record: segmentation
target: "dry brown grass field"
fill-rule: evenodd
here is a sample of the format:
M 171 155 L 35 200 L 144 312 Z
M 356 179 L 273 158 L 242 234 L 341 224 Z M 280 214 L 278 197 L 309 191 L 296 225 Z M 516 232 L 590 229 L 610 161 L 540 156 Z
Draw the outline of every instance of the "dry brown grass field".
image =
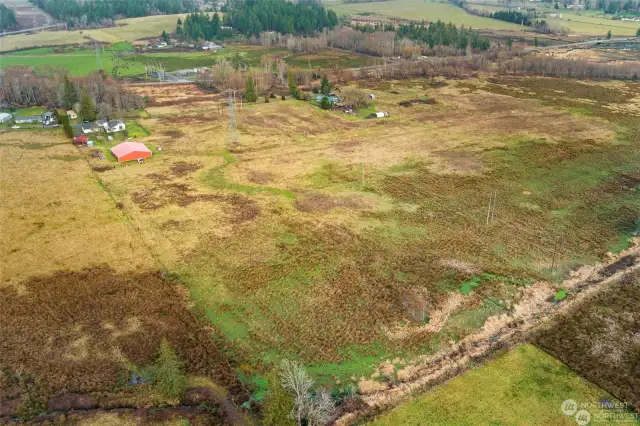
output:
M 374 359 L 395 354 L 402 356 L 433 350 L 478 328 L 488 316 L 507 312 L 525 286 L 537 280 L 560 280 L 570 268 L 599 259 L 608 251 L 622 249 L 635 224 L 638 201 L 631 189 L 637 176 L 637 106 L 640 88 L 632 84 L 601 84 L 545 79 L 509 79 L 502 81 L 449 82 L 443 86 L 424 80 L 361 82 L 360 87 L 377 94 L 376 109 L 391 113 L 386 120 L 363 120 L 337 112 L 326 112 L 306 102 L 279 99 L 242 107 L 237 112 L 239 147 L 228 147 L 226 112 L 219 114 L 217 102 L 196 96 L 170 105 L 162 104 L 162 88 L 137 87 L 157 98 L 158 104 L 147 109 L 151 117 L 141 123 L 153 133 L 147 142 L 164 150 L 145 166 L 117 168 L 99 175 L 134 220 L 160 260 L 180 275 L 196 302 L 255 368 L 249 373 L 260 373 L 259 364 L 295 354 L 324 375 L 343 380 L 365 373 Z M 426 97 L 436 99 L 433 105 L 400 106 L 400 102 Z M 498 206 L 487 224 L 488 203 L 491 193 L 496 193 Z M 427 311 L 431 320 L 424 328 L 425 316 L 415 315 L 415 309 Z M 474 290 L 459 298 L 464 282 Z
M 0 418 L 11 414 L 26 417 L 69 405 L 76 408 L 109 407 L 166 403 L 165 397 L 121 385 L 125 372 L 123 359 L 142 367 L 153 361 L 161 339 L 167 338 L 186 365 L 189 374 L 214 378 L 221 386 L 238 391 L 234 373 L 211 338 L 212 330 L 204 326 L 189 309 L 184 291 L 172 282 L 162 278 L 159 266 L 139 232 L 96 178 L 83 155 L 57 131 L 43 130 L 0 134 L 0 191 L 3 201 L 0 247 L 1 252 L 0 275 L 0 353 Z M 78 400 L 76 394 L 87 395 Z
M 509 313 L 531 284 L 547 280 L 552 288 L 573 268 L 605 258 L 607 252 L 623 250 L 638 227 L 640 85 L 628 83 L 594 83 L 538 78 L 501 79 L 434 82 L 430 79 L 363 81 L 353 84 L 376 95 L 375 109 L 389 112 L 389 118 L 368 120 L 289 99 L 246 105 L 236 110 L 239 145 L 229 147 L 227 111 L 219 108 L 225 100 L 192 86 L 131 86 L 134 91 L 150 96 L 149 117 L 139 121 L 152 134 L 140 139 L 156 153 L 142 164 L 119 164 L 93 156 L 91 149 L 77 150 L 53 132 L 4 132 L 0 137 L 3 164 L 2 191 L 9 204 L 4 215 L 2 296 L 13 300 L 37 292 L 29 306 L 41 302 L 48 279 L 63 295 L 90 274 L 97 274 L 106 295 L 135 294 L 124 306 L 143 318 L 169 306 L 176 314 L 165 321 L 148 320 L 147 349 L 189 312 L 168 294 L 160 307 L 146 307 L 143 300 L 161 300 L 165 291 L 179 291 L 148 271 L 166 268 L 189 292 L 193 309 L 203 313 L 220 342 L 240 365 L 239 376 L 254 391 L 263 388 L 262 375 L 281 357 L 299 357 L 320 381 L 343 389 L 370 375 L 382 359 L 398 364 L 455 342 L 479 329 L 490 316 Z M 122 332 L 133 319 L 108 310 L 89 327 L 96 333 L 95 350 L 106 354 L 115 345 L 102 324 L 108 322 Z M 66 334 L 56 353 L 82 355 L 83 329 L 65 321 Z M 207 373 L 229 387 L 235 382 L 217 365 L 216 347 L 210 347 L 212 364 L 191 366 L 193 374 Z M 32 311 L 34 325 L 50 317 L 62 322 L 55 305 L 50 310 Z M 92 282 L 68 297 L 79 302 L 96 291 Z M 11 339 L 12 346 L 34 348 L 33 343 Z M 135 282 L 147 283 L 145 291 L 135 290 Z M 203 330 L 189 322 L 194 337 Z M 44 346 L 48 327 L 39 332 Z M 72 318 L 85 319 L 74 307 Z

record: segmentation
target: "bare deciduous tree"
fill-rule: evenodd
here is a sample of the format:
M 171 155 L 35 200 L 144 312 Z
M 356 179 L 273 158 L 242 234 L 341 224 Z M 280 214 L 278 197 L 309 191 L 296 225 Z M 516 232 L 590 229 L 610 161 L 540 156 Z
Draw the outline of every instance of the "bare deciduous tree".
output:
M 292 413 L 298 425 L 302 426 L 302 420 L 305 418 L 311 403 L 311 396 L 310 392 L 314 382 L 301 364 L 295 361 L 285 360 L 282 361 L 280 369 L 280 377 L 283 387 L 292 394 L 294 402 L 294 412 Z

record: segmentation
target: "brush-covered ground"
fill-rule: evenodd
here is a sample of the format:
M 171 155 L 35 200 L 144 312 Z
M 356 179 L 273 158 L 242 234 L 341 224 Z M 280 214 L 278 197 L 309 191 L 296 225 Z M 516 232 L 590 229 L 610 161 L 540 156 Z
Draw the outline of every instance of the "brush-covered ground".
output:
M 37 129 L 0 132 L 0 193 L 2 197 L 0 244 L 0 380 L 0 422 L 15 417 L 28 419 L 43 412 L 173 405 L 179 402 L 160 393 L 153 386 L 132 384 L 133 373 L 148 367 L 156 358 L 161 340 L 165 337 L 184 365 L 188 387 L 205 391 L 211 397 L 200 402 L 221 403 L 242 392 L 222 347 L 213 338 L 216 332 L 196 315 L 183 287 L 162 271 L 147 243 L 113 198 L 94 176 L 86 158 L 58 130 Z M 223 419 L 220 411 L 209 420 Z
M 639 118 L 640 84 L 594 83 L 538 78 L 506 78 L 492 81 L 436 82 L 424 79 L 359 83 L 364 90 L 377 94 L 376 110 L 390 112 L 389 118 L 367 120 L 290 99 L 247 105 L 236 110 L 238 146 L 229 146 L 227 113 L 219 111 L 219 100 L 194 88 L 180 88 L 194 93 L 169 100 L 175 88 L 138 86 L 157 101 L 141 124 L 152 132 L 145 143 L 163 150 L 145 163 L 105 168 L 102 160 L 90 159 L 106 189 L 131 219 L 158 261 L 181 278 L 196 305 L 229 342 L 245 381 L 253 380 L 258 398 L 263 385 L 261 375 L 282 357 L 301 359 L 321 382 L 345 390 L 373 373 L 383 359 L 398 366 L 416 355 L 433 352 L 478 330 L 490 316 L 511 312 L 527 287 L 541 280 L 558 283 L 575 267 L 603 259 L 607 253 L 625 249 L 638 229 Z

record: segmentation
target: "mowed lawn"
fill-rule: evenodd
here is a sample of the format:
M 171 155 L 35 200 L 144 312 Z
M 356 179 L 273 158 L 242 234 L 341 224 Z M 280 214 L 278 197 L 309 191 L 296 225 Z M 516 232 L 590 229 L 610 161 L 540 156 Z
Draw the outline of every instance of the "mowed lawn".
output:
M 459 7 L 446 3 L 439 3 L 422 0 L 400 0 L 362 3 L 358 4 L 345 4 L 338 0 L 330 0 L 324 4 L 339 14 L 348 15 L 354 15 L 365 12 L 371 12 L 382 16 L 413 20 L 435 21 L 440 20 L 458 25 L 470 26 L 476 29 L 496 29 L 513 30 L 520 29 L 519 25 L 469 14 Z
M 565 415 L 560 407 L 567 398 L 582 403 L 599 404 L 602 398 L 615 402 L 612 396 L 577 375 L 561 362 L 532 345 L 524 344 L 479 368 L 468 372 L 410 402 L 403 405 L 373 422 L 374 426 L 420 425 L 460 426 L 465 425 L 509 425 L 513 426 L 538 425 L 576 425 L 576 418 Z M 589 410 L 592 417 L 597 414 L 606 414 L 606 410 Z M 622 422 L 617 424 L 631 425 L 638 423 Z

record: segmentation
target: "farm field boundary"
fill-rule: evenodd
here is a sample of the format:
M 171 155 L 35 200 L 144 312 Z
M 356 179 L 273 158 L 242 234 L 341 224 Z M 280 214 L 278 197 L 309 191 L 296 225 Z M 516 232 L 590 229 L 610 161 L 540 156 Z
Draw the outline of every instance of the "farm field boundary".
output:
M 398 379 L 404 381 L 400 385 L 362 397 L 367 407 L 356 413 L 346 413 L 337 423 L 341 425 L 351 424 L 355 418 L 372 416 L 376 411 L 397 405 L 418 393 L 424 392 L 446 382 L 469 369 L 471 364 L 477 365 L 502 353 L 524 340 L 537 327 L 548 322 L 564 312 L 581 303 L 598 291 L 603 291 L 610 285 L 640 270 L 640 243 L 636 238 L 635 245 L 608 264 L 581 268 L 579 277 L 566 280 L 565 286 L 572 289 L 573 297 L 561 305 L 548 300 L 547 295 L 537 294 L 533 286 L 529 298 L 523 300 L 515 310 L 516 314 L 512 317 L 501 316 L 494 322 L 490 321 L 477 333 L 466 338 L 451 348 L 437 354 L 419 359 L 417 363 L 398 372 Z

